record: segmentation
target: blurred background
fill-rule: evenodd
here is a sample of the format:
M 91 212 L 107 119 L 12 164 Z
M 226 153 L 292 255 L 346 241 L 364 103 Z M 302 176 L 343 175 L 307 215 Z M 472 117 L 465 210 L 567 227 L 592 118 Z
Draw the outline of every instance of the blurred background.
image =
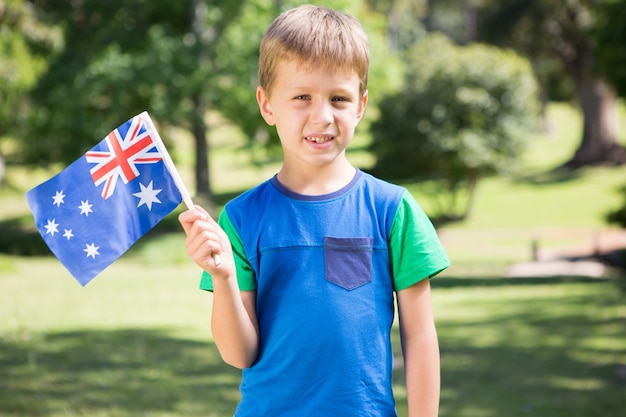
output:
M 370 38 L 371 58 L 368 108 L 347 157 L 361 169 L 408 188 L 433 220 L 454 265 L 431 282 L 442 355 L 441 416 L 618 416 L 626 406 L 626 232 L 626 66 L 626 0 L 338 0 L 313 2 L 358 16 Z M 222 363 L 209 333 L 210 296 L 197 289 L 200 272 L 186 255 L 176 210 L 89 285 L 82 288 L 50 253 L 35 227 L 23 194 L 79 158 L 117 126 L 146 109 L 151 114 L 194 199 L 217 215 L 228 199 L 272 176 L 280 166 L 280 149 L 275 131 L 265 125 L 256 105 L 258 45 L 267 26 L 281 11 L 306 2 L 281 0 L 108 0 L 0 0 L 0 416 L 230 416 L 238 400 L 239 372 Z M 397 356 L 394 384 L 400 417 L 406 414 L 400 343 L 395 343 Z

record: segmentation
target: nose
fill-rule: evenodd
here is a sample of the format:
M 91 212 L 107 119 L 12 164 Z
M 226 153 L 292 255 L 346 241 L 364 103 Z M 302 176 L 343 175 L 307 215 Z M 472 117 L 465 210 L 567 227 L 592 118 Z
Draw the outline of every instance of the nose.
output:
M 319 125 L 327 125 L 332 123 L 333 118 L 332 107 L 331 103 L 323 101 L 317 101 L 312 104 L 310 113 L 309 118 L 312 123 Z

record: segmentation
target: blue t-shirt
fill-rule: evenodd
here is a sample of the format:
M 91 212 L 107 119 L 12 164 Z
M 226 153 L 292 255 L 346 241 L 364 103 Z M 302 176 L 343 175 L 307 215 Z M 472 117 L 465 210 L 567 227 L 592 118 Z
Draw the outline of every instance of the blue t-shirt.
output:
M 256 312 L 259 325 L 260 345 L 258 358 L 251 367 L 243 370 L 241 389 L 242 398 L 235 415 L 239 417 L 326 416 L 396 417 L 392 386 L 393 357 L 390 336 L 394 315 L 394 290 L 399 291 L 436 274 L 449 266 L 449 261 L 428 218 L 405 189 L 358 171 L 353 180 L 337 192 L 320 196 L 308 196 L 296 194 L 283 187 L 275 177 L 229 202 L 220 216 L 219 222 L 229 236 L 234 252 L 240 290 L 256 290 Z M 200 288 L 212 290 L 211 276 L 204 272 Z

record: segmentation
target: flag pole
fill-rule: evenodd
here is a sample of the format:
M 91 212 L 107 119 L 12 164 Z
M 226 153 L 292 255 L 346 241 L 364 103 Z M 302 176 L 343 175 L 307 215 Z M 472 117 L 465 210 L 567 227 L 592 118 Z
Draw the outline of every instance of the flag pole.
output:
M 195 206 L 192 200 L 189 192 L 183 182 L 155 126 L 150 116 L 146 110 L 139 115 L 147 126 L 154 134 L 154 142 L 163 158 L 164 164 L 172 176 L 184 203 L 189 210 L 194 210 Z M 219 255 L 212 253 L 211 255 L 216 266 L 220 266 L 221 262 Z

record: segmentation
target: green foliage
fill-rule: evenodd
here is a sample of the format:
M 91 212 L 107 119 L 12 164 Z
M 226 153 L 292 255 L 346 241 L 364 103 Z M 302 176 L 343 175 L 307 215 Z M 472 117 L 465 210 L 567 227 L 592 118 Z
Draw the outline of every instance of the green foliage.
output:
M 165 36 L 183 30 L 187 23 L 188 9 L 181 8 L 182 2 L 176 2 L 170 7 L 167 24 L 157 26 L 154 22 L 163 14 L 158 8 L 163 2 L 148 3 L 137 0 L 126 2 L 73 2 L 42 0 L 37 4 L 49 17 L 63 25 L 66 48 L 50 62 L 50 69 L 40 80 L 32 96 L 38 110 L 32 114 L 29 133 L 25 139 L 23 160 L 30 163 L 71 162 L 101 139 L 114 127 L 143 110 L 154 110 L 152 103 L 164 95 L 185 104 L 175 86 L 179 87 L 172 67 L 186 63 L 175 51 L 182 49 L 182 40 L 175 45 Z
M 61 34 L 59 28 L 42 20 L 29 2 L 21 0 L 4 1 L 0 0 L 0 136 L 14 132 L 19 128 L 19 123 L 23 118 L 28 104 L 25 98 L 26 93 L 36 84 L 38 79 L 47 67 L 47 58 L 51 52 L 60 48 L 62 44 Z
M 590 71 L 586 66 L 590 61 L 585 56 L 592 52 L 589 41 L 588 30 L 593 24 L 598 0 L 577 0 L 564 2 L 560 0 L 522 1 L 511 0 L 503 1 L 488 0 L 477 5 L 478 26 L 478 39 L 492 44 L 513 48 L 521 54 L 530 58 L 547 100 L 554 101 L 574 101 L 577 97 L 575 73 Z
M 258 82 L 257 72 L 258 68 L 259 45 L 264 32 L 278 12 L 273 2 L 265 1 L 247 1 L 243 6 L 237 20 L 230 25 L 224 33 L 223 39 L 216 47 L 216 66 L 220 68 L 220 82 L 217 86 L 215 102 L 217 110 L 239 128 L 247 139 L 247 145 L 249 149 L 264 148 L 276 148 L 279 142 L 275 130 L 266 125 L 259 112 L 255 97 L 255 93 Z
M 242 3 L 225 1 L 208 3 L 200 19 L 200 27 L 195 27 L 196 6 L 203 3 L 190 0 L 179 2 L 134 0 L 130 1 L 76 2 L 42 0 L 37 3 L 51 19 L 61 22 L 65 30 L 66 49 L 51 63 L 49 71 L 39 82 L 33 97 L 39 109 L 33 115 L 24 160 L 31 163 L 70 162 L 90 148 L 113 128 L 143 110 L 149 110 L 157 122 L 189 128 L 194 118 L 198 99 L 212 104 L 219 95 L 220 71 L 226 70 L 214 65 L 215 44 L 219 42 L 221 34 L 238 14 Z
M 456 46 L 442 35 L 432 35 L 417 44 L 408 54 L 405 84 L 403 91 L 384 97 L 380 104 L 380 118 L 371 126 L 372 140 L 371 150 L 378 156 L 374 172 L 383 177 L 398 181 L 431 180 L 438 182 L 451 199 L 440 215 L 451 217 L 463 217 L 467 211 L 460 215 L 452 204 L 463 189 L 471 191 L 480 177 L 494 173 L 509 173 L 536 125 L 538 110 L 536 84 L 529 63 L 511 51 L 476 44 L 466 47 Z
M 603 72 L 615 88 L 618 94 L 622 97 L 626 97 L 626 72 L 624 69 L 624 63 L 626 63 L 626 48 L 624 45 L 626 38 L 626 0 L 606 0 L 601 2 L 598 8 L 598 18 L 592 32 L 595 41 L 597 46 L 600 65 Z

